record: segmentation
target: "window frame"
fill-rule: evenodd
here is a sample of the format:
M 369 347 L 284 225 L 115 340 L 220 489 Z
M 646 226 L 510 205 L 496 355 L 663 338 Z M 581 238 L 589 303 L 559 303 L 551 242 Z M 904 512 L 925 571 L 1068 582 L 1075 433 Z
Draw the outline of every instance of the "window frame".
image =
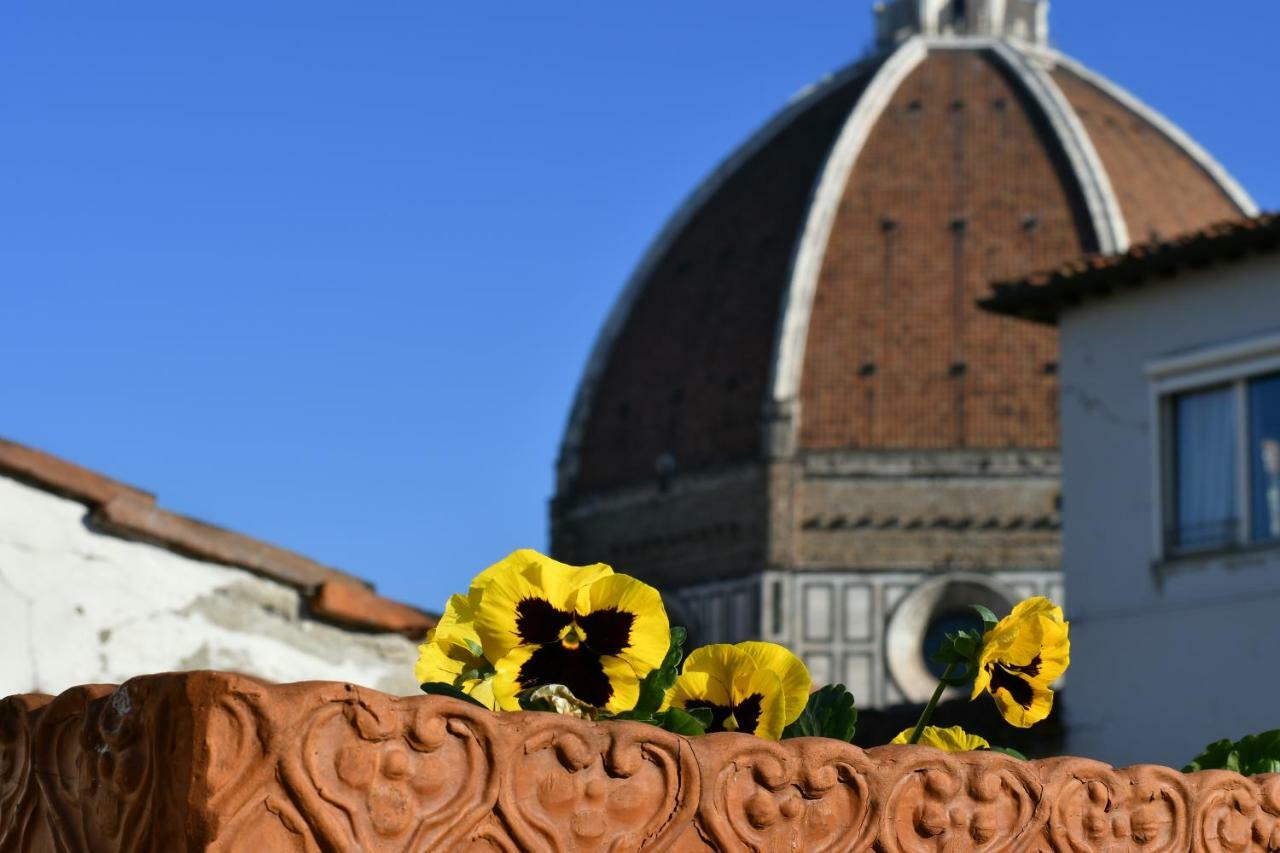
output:
M 1248 403 L 1248 383 L 1253 379 L 1280 372 L 1280 332 L 1228 344 L 1208 347 L 1191 352 L 1152 360 L 1144 366 L 1149 392 L 1150 422 L 1153 426 L 1151 448 L 1152 518 L 1152 544 L 1156 562 L 1255 548 L 1272 548 L 1280 546 L 1280 541 L 1253 542 L 1252 537 L 1252 498 L 1249 460 L 1250 434 Z M 1176 430 L 1173 398 L 1182 393 L 1211 390 L 1222 387 L 1232 388 L 1236 434 L 1236 500 L 1238 509 L 1235 535 L 1231 542 L 1197 547 L 1174 547 L 1169 534 L 1169 521 L 1176 517 L 1177 479 L 1175 453 Z

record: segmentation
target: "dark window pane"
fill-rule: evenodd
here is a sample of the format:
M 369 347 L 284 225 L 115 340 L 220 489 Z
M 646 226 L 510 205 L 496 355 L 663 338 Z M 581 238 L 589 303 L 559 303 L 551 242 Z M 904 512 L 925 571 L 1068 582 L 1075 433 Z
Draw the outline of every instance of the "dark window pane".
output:
M 1206 391 L 1183 394 L 1174 397 L 1175 438 L 1174 454 L 1176 491 L 1174 498 L 1174 529 L 1170 531 L 1172 545 L 1181 548 L 1201 548 L 1231 544 L 1234 540 L 1238 515 L 1236 466 L 1237 440 L 1233 391 L 1230 386 Z
M 1249 382 L 1250 450 L 1249 456 L 1252 521 L 1252 540 L 1257 541 L 1280 539 L 1280 373 Z

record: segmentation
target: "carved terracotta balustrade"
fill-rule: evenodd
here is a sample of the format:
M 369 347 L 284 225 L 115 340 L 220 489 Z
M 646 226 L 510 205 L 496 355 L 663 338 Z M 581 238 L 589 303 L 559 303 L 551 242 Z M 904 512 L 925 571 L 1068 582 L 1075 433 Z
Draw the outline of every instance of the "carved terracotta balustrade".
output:
M 1086 853 L 1280 850 L 1280 775 L 1247 778 L 1216 770 L 1189 776 L 1155 765 L 1120 769 L 1076 757 L 1023 763 L 991 752 L 946 755 L 924 747 L 883 747 L 867 751 L 833 741 L 806 738 L 776 744 L 733 733 L 687 739 L 638 723 L 597 724 L 543 713 L 497 715 L 452 699 L 424 696 L 399 698 L 339 683 L 265 684 L 240 675 L 202 672 L 139 677 L 119 686 L 88 685 L 55 696 L 15 696 L 0 702 L 0 851 L 314 851 L 709 851 L 1036 851 Z

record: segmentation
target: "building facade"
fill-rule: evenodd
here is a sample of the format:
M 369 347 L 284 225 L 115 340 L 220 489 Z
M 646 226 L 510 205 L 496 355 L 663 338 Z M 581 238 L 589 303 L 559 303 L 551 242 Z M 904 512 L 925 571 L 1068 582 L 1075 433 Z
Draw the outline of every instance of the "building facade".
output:
M 1060 332 L 1064 485 L 1064 570 L 1073 623 L 1067 744 L 1071 751 L 1120 765 L 1145 761 L 1183 766 L 1211 741 L 1275 729 L 1280 686 L 1270 661 L 1280 636 L 1280 294 L 1280 218 L 1267 217 L 1213 228 L 1182 240 L 1003 288 L 989 304 L 1000 312 L 1056 325 Z
M 581 380 L 560 452 L 551 517 L 552 552 L 568 562 L 606 561 L 661 586 L 697 639 L 716 642 L 763 636 L 801 651 L 817 680 L 848 683 L 864 707 L 923 700 L 935 684 L 924 654 L 928 640 L 953 624 L 970 601 L 1000 609 L 1030 593 L 1060 597 L 1057 341 L 1053 329 L 1004 321 L 976 309 L 991 283 L 1089 254 L 1122 251 L 1135 239 L 1177 234 L 1255 209 L 1247 194 L 1194 142 L 1130 94 L 1049 46 L 1046 3 L 1035 0 L 898 0 L 877 5 L 879 44 L 872 54 L 802 92 L 699 186 L 650 246 L 605 322 Z

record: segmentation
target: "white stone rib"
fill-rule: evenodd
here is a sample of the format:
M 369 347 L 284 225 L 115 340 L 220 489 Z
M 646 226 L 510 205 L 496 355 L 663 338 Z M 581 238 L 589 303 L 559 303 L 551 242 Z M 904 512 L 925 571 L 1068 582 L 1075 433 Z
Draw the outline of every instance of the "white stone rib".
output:
M 1128 228 L 1108 174 L 1094 145 L 1078 115 L 1058 86 L 1040 64 L 1008 42 L 998 40 L 993 42 L 991 49 L 1009 68 L 1045 114 L 1056 137 L 1060 140 L 1086 203 L 1101 254 L 1114 254 L 1128 250 L 1130 243 Z
M 1258 206 L 1249 194 L 1230 174 L 1222 165 L 1175 124 L 1125 89 L 1074 59 L 1056 50 L 1045 50 L 1051 60 L 1102 91 L 1138 115 L 1162 133 L 1205 171 L 1240 209 L 1245 216 L 1256 216 L 1260 212 Z
M 791 276 L 785 293 L 776 340 L 771 384 L 774 409 L 786 410 L 798 394 L 810 317 L 820 272 L 838 208 L 854 166 L 871 131 L 906 77 L 924 60 L 928 51 L 925 38 L 915 36 L 903 42 L 878 70 L 844 125 L 815 184 L 807 220 L 793 259 Z
M 557 492 L 564 493 L 575 475 L 577 468 L 577 456 L 596 389 L 618 336 L 624 327 L 649 275 L 665 255 L 672 243 L 692 219 L 738 169 L 799 116 L 829 93 L 863 72 L 873 58 L 855 62 L 798 92 L 784 107 L 714 169 L 688 197 L 670 218 L 648 248 L 615 301 L 595 341 L 577 389 L 560 449 Z

